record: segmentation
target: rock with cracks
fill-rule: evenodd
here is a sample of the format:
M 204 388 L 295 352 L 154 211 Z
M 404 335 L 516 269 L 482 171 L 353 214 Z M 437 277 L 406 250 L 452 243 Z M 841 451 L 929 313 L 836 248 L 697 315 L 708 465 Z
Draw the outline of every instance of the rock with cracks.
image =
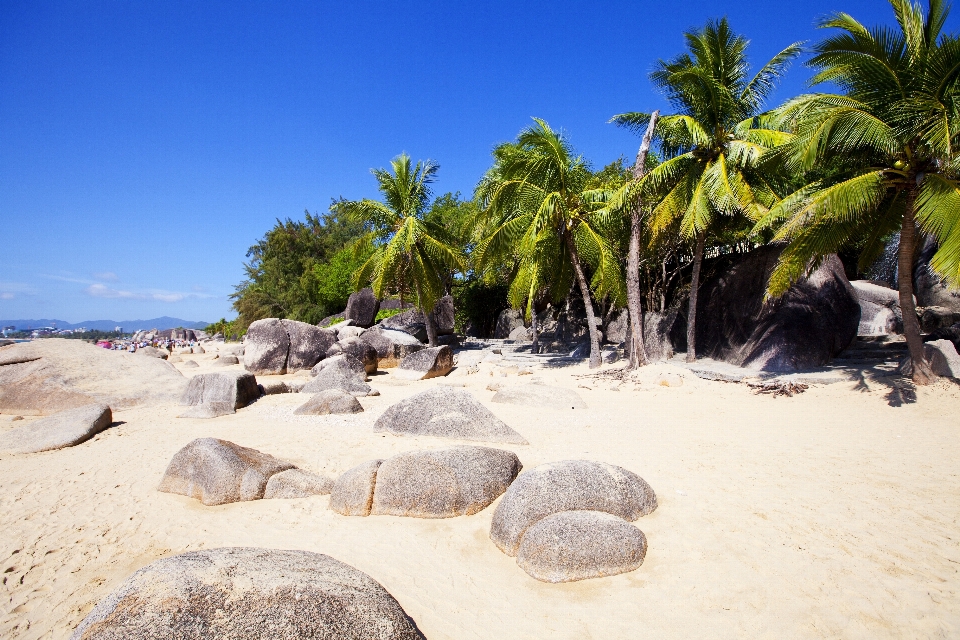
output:
M 527 529 L 517 551 L 517 564 L 531 576 L 538 580 L 553 583 L 567 582 L 615 575 L 635 570 L 643 563 L 648 543 L 641 530 L 622 519 L 604 512 L 590 511 L 566 511 L 547 516 Z
M 369 516 L 371 511 L 377 472 L 383 460 L 378 459 L 365 462 L 344 472 L 336 481 L 331 491 L 329 508 L 345 516 Z
M 286 366 L 287 372 L 310 369 L 324 358 L 327 350 L 336 340 L 336 335 L 332 332 L 307 323 L 285 319 L 281 321 L 290 341 L 290 346 Z
M 245 340 L 244 366 L 247 370 L 257 375 L 281 375 L 287 372 L 287 359 L 290 347 L 290 338 L 281 320 L 273 318 L 254 321 L 249 327 Z
M 82 443 L 109 427 L 112 421 L 112 412 L 108 406 L 101 404 L 90 404 L 85 406 L 66 410 L 32 422 L 0 434 L 0 453 L 33 453 L 70 447 Z
M 420 380 L 443 376 L 447 375 L 453 369 L 453 352 L 449 346 L 445 346 L 426 348 L 412 353 L 403 358 L 393 374 L 404 379 Z
M 95 606 L 73 633 L 71 640 L 175 640 L 194 638 L 242 640 L 325 640 L 344 638 L 355 640 L 424 640 L 416 625 L 397 602 L 381 585 L 363 572 L 325 555 L 306 551 L 234 547 L 193 551 L 158 560 L 135 572 Z
M 343 315 L 347 319 L 352 320 L 356 326 L 366 328 L 372 326 L 375 322 L 377 314 L 379 310 L 379 302 L 375 296 L 371 288 L 368 287 L 354 293 L 349 296 L 346 308 Z
M 586 404 L 578 393 L 569 389 L 533 383 L 528 383 L 501 387 L 493 397 L 491 402 L 520 405 L 530 407 L 560 409 L 586 409 Z
M 300 469 L 293 468 L 272 475 L 268 481 L 264 492 L 263 499 L 291 499 L 330 494 L 334 482 L 327 477 L 309 473 Z
M 191 408 L 177 417 L 210 418 L 234 413 L 237 409 L 245 407 L 261 395 L 255 376 L 247 372 L 230 372 L 198 374 L 192 378 L 178 403 Z
M 500 442 L 516 444 L 528 444 L 527 440 L 504 423 L 466 391 L 449 387 L 439 386 L 407 398 L 389 407 L 375 422 L 374 431 L 391 433 L 395 435 L 421 435 L 486 442 Z
M 478 446 L 459 446 L 439 450 L 406 452 L 388 459 L 380 465 L 375 477 L 371 514 L 429 518 L 447 518 L 473 514 L 482 510 L 503 493 L 516 477 L 522 466 L 516 455 L 510 451 Z
M 376 349 L 360 338 L 347 338 L 333 344 L 326 352 L 326 357 L 333 357 L 342 354 L 347 354 L 352 356 L 364 364 L 366 373 L 375 373 L 377 370 L 378 361 Z
M 353 394 L 341 389 L 328 389 L 317 393 L 294 411 L 294 415 L 317 415 L 340 414 L 349 414 L 363 412 L 364 410 Z
M 836 255 L 827 255 L 817 269 L 797 282 L 781 297 L 775 300 L 764 300 L 769 278 L 783 250 L 783 246 L 765 246 L 742 255 L 725 256 L 712 265 L 717 275 L 705 282 L 700 290 L 697 314 L 696 352 L 699 357 L 709 357 L 754 370 L 788 372 L 826 365 L 856 338 L 860 321 L 860 307 L 856 292 L 847 280 L 842 263 Z
M 365 368 L 362 362 L 348 354 L 342 354 L 325 359 L 310 372 L 314 377 L 302 387 L 301 393 L 318 393 L 325 390 L 338 389 L 356 396 L 365 396 L 373 393 L 372 387 L 365 382 L 367 378 Z
M 565 511 L 586 510 L 606 512 L 631 522 L 657 509 L 656 496 L 650 485 L 637 475 L 621 467 L 598 462 L 582 460 L 568 460 L 542 465 L 518 477 L 505 494 L 495 510 L 491 526 L 490 537 L 503 552 L 514 557 L 526 530 L 547 516 Z
M 271 476 L 285 470 L 295 468 L 293 464 L 279 460 L 270 455 L 223 440 L 214 438 L 199 438 L 189 443 L 174 455 L 166 470 L 158 488 L 159 491 L 183 495 L 200 500 L 206 506 L 261 499 Z

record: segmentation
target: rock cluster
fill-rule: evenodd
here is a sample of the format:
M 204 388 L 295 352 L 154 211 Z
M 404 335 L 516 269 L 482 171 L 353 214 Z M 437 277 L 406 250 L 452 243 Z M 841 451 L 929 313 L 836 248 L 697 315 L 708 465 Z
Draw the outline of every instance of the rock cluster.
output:
M 459 446 L 439 450 L 406 452 L 385 460 L 371 460 L 348 470 L 335 482 L 331 492 L 330 508 L 339 513 L 352 516 L 389 515 L 424 518 L 448 518 L 477 513 L 502 494 L 513 481 L 522 467 L 516 455 L 509 451 L 479 446 Z
M 232 640 L 289 639 L 424 640 L 415 623 L 389 593 L 367 574 L 325 555 L 297 550 L 282 550 L 239 547 L 193 551 L 155 561 L 134 573 L 95 606 L 73 633 L 70 640 L 176 640 L 184 638 L 228 638 Z
M 309 324 L 291 320 L 271 318 L 256 321 L 250 325 L 245 339 L 244 352 L 244 365 L 247 370 L 258 375 L 281 375 L 291 371 L 311 368 L 325 357 L 327 351 L 336 341 L 335 335 L 331 332 Z
M 518 557 L 518 564 L 535 578 L 550 582 L 562 582 L 616 574 L 634 570 L 642 562 L 646 549 L 646 537 L 628 523 L 657 509 L 656 495 L 650 486 L 636 474 L 617 466 L 582 460 L 569 460 L 542 465 L 519 477 L 505 493 L 494 513 L 490 533 L 491 539 L 506 555 Z
M 301 393 L 314 393 L 334 389 L 340 390 L 356 396 L 363 396 L 370 395 L 375 392 L 366 381 L 367 376 L 364 364 L 350 354 L 340 354 L 329 358 L 316 365 L 311 371 L 312 379 L 303 386 Z

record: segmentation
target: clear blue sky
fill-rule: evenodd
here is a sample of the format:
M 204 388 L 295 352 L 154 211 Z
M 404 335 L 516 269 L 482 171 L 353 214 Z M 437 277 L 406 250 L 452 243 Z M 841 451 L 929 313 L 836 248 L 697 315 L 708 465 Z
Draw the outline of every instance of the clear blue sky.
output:
M 496 143 L 510 139 L 536 115 L 567 131 L 576 147 L 597 166 L 636 152 L 637 138 L 606 123 L 613 113 L 665 107 L 646 79 L 653 61 L 681 53 L 683 31 L 724 15 L 752 41 L 751 58 L 758 65 L 792 41 L 817 39 L 814 20 L 835 10 L 848 11 L 867 24 L 893 21 L 889 6 L 880 0 L 811 0 L 804 2 L 420 2 L 14 2 L 3 0 L 0 9 L 0 318 L 131 319 L 169 315 L 197 321 L 233 316 L 227 296 L 241 277 L 245 251 L 280 217 L 302 218 L 303 210 L 324 211 L 332 198 L 376 196 L 370 167 L 383 166 L 400 151 L 441 163 L 437 190 L 470 193 Z M 780 92 L 781 97 L 801 92 L 810 72 L 797 64 Z

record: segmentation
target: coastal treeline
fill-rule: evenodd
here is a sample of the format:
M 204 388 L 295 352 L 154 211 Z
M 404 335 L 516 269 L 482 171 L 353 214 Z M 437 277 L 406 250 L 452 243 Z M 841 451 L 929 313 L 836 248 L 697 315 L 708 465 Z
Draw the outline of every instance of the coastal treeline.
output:
M 748 40 L 722 18 L 685 34 L 686 51 L 655 63 L 649 79 L 669 101 L 669 112 L 634 111 L 612 115 L 611 123 L 635 132 L 643 139 L 636 160 L 618 159 L 599 168 L 582 156 L 557 124 L 536 119 L 509 142 L 494 146 L 491 164 L 470 196 L 432 191 L 440 166 L 401 155 L 373 173 L 381 195 L 378 199 L 334 200 L 326 214 L 306 214 L 304 222 L 281 220 L 247 253 L 246 278 L 232 295 L 238 318 L 220 329 L 241 334 L 251 322 L 270 316 L 313 322 L 342 310 L 351 291 L 370 285 L 378 297 L 398 297 L 428 312 L 443 294 L 455 296 L 458 326 L 489 333 L 500 310 L 518 308 L 536 331 L 536 311 L 574 295 L 583 298 L 590 333 L 591 365 L 599 365 L 599 340 L 593 315 L 599 306 L 629 307 L 632 332 L 631 365 L 643 365 L 642 311 L 661 311 L 671 306 L 686 306 L 688 359 L 696 358 L 696 297 L 705 258 L 748 251 L 771 242 L 784 247 L 768 285 L 767 298 L 777 298 L 830 254 L 840 254 L 850 275 L 863 275 L 897 236 L 898 290 L 915 382 L 926 383 L 935 379 L 926 361 L 913 296 L 913 261 L 921 241 L 931 237 L 938 245 L 930 266 L 953 287 L 960 285 L 960 157 L 954 142 L 960 143 L 960 38 L 943 31 L 950 6 L 935 0 L 923 7 L 904 0 L 890 0 L 894 20 L 890 25 L 866 26 L 850 15 L 838 12 L 817 23 L 826 35 L 813 44 L 793 43 L 759 66 L 751 65 Z M 772 105 L 769 97 L 792 63 L 805 56 L 814 73 L 809 92 Z

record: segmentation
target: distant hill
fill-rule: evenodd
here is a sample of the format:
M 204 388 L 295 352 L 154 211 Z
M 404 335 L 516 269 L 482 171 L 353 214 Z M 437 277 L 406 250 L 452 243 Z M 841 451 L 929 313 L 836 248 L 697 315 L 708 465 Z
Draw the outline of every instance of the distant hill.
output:
M 202 329 L 208 326 L 209 322 L 191 321 L 165 316 L 158 318 L 143 320 L 125 320 L 121 321 L 105 320 L 90 320 L 78 323 L 69 323 L 65 321 L 53 319 L 40 319 L 0 320 L 0 327 L 15 326 L 17 330 L 24 330 L 42 327 L 54 326 L 59 329 L 73 329 L 82 327 L 93 330 L 111 331 L 118 326 L 122 328 L 124 332 L 133 332 L 146 329 L 157 329 L 161 330 L 181 327 L 189 329 Z

